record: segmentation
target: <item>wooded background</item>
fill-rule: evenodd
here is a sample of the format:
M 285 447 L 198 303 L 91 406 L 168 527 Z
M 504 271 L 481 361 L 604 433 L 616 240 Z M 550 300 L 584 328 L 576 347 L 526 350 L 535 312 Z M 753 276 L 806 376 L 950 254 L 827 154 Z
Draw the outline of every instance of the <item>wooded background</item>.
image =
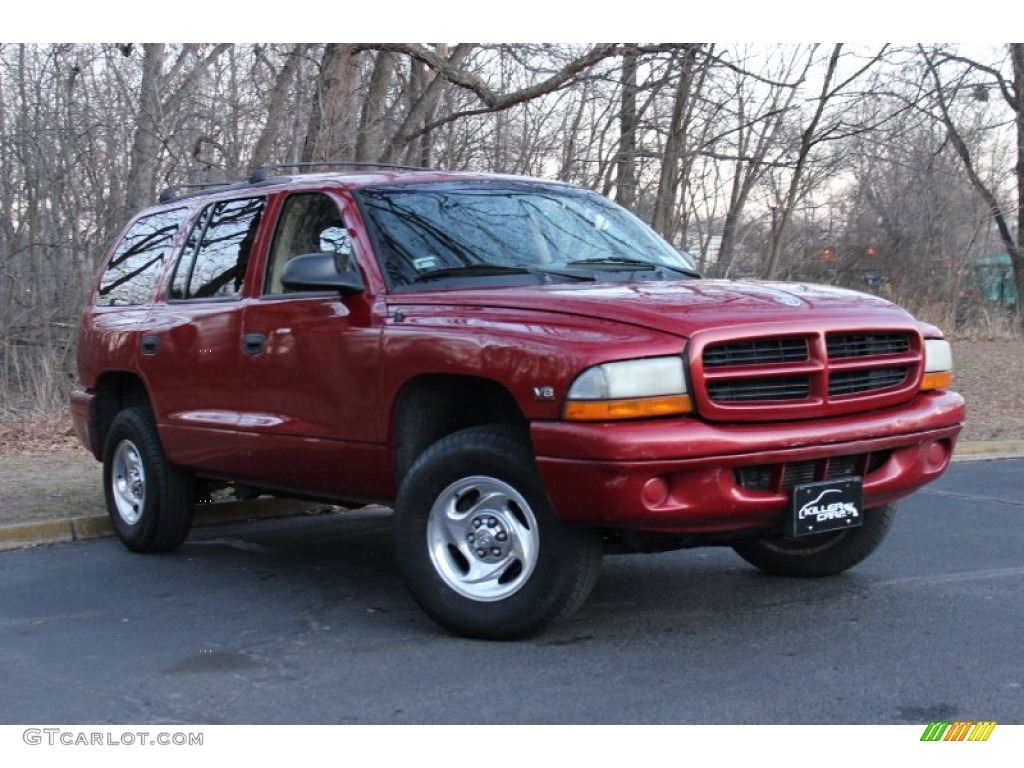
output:
M 1024 201 L 1024 44 L 963 47 L 927 44 L 900 46 L 677 44 L 120 44 L 0 44 L 0 416 L 18 409 L 63 409 L 73 379 L 75 326 L 98 261 L 131 215 L 171 184 L 240 179 L 267 162 L 346 160 L 527 174 L 577 183 L 604 193 L 637 213 L 676 246 L 693 252 L 707 276 L 814 280 L 883 293 L 947 326 L 1001 321 L 1006 307 L 986 305 L 973 282 L 977 259 L 1008 253 L 1018 296 L 1024 296 L 1020 235 Z

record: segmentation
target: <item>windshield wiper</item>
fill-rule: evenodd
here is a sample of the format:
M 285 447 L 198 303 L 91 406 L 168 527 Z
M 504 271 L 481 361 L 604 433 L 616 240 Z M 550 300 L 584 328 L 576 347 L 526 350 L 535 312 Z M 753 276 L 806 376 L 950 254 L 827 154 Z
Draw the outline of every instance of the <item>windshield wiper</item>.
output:
M 522 275 L 526 274 L 546 276 L 553 275 L 575 280 L 594 281 L 594 276 L 570 272 L 564 272 L 536 267 L 485 264 L 481 263 L 436 269 L 415 276 L 414 281 L 418 282 L 455 277 L 497 276 L 508 275 Z
M 436 269 L 416 275 L 414 279 L 417 282 L 461 276 L 493 276 L 511 274 L 530 274 L 530 270 L 520 267 L 514 267 L 502 265 L 484 264 L 472 264 L 466 265 Z
M 631 269 L 638 269 L 648 271 L 655 271 L 662 268 L 695 277 L 702 277 L 698 272 L 685 267 L 652 262 L 624 257 L 597 257 L 585 259 L 578 259 L 567 262 L 566 266 L 619 266 Z

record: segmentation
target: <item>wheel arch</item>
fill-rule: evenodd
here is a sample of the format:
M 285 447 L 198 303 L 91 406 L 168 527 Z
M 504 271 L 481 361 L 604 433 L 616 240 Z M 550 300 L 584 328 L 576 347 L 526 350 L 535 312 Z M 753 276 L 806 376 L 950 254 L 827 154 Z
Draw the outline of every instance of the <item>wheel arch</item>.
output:
M 397 486 L 415 461 L 426 449 L 447 435 L 471 427 L 489 425 L 501 425 L 515 430 L 526 444 L 530 445 L 528 421 L 510 391 L 500 383 L 483 377 L 448 374 L 424 374 L 410 380 L 404 384 L 395 400 L 390 429 L 394 471 Z
M 95 388 L 96 397 L 93 415 L 96 440 L 101 452 L 111 425 L 119 412 L 131 407 L 142 406 L 152 409 L 149 394 L 143 381 L 136 374 L 126 371 L 106 371 L 98 378 Z

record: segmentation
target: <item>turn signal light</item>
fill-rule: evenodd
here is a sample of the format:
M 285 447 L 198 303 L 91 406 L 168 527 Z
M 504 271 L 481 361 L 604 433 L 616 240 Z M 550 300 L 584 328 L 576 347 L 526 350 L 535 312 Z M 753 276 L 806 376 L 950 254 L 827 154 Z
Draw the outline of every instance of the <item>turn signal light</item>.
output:
M 571 400 L 566 402 L 563 415 L 566 420 L 577 421 L 606 421 L 632 419 L 653 418 L 692 413 L 692 404 L 689 395 L 666 395 L 646 398 L 610 400 Z
M 928 391 L 932 390 L 945 389 L 951 386 L 953 378 L 953 371 L 939 371 L 935 372 L 925 373 L 920 388 L 921 391 Z

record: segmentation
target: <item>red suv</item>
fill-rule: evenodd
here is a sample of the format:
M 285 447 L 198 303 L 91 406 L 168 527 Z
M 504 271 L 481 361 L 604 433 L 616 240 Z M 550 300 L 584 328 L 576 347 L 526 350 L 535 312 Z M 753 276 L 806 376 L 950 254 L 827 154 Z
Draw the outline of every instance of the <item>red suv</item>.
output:
M 277 176 L 258 170 L 249 181 L 177 195 L 172 190 L 130 222 L 104 262 L 81 322 L 78 356 L 80 386 L 71 398 L 76 433 L 102 463 L 108 511 L 124 543 L 134 551 L 173 550 L 187 537 L 195 503 L 217 483 L 356 506 L 376 501 L 393 506 L 395 544 L 404 579 L 417 603 L 440 624 L 465 636 L 500 638 L 527 636 L 580 605 L 594 584 L 602 551 L 653 551 L 726 544 L 764 572 L 821 577 L 851 568 L 879 545 L 894 517 L 894 502 L 945 471 L 964 417 L 964 400 L 951 391 L 951 350 L 939 331 L 880 298 L 825 286 L 701 279 L 688 261 L 631 214 L 593 192 L 542 179 L 395 169 Z

